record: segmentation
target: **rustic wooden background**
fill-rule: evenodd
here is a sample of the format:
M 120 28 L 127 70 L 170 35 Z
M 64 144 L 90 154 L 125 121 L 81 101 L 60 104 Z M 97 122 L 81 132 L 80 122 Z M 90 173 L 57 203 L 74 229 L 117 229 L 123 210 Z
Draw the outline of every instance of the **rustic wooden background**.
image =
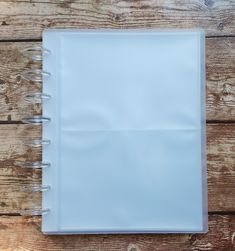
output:
M 235 250 L 235 0 L 135 0 L 46 0 L 0 0 L 0 250 L 55 250 L 112 251 L 116 250 L 129 251 L 180 250 L 217 250 L 230 251 Z M 23 80 L 20 75 L 23 69 L 36 66 L 27 62 L 20 54 L 20 50 L 31 45 L 40 45 L 42 29 L 50 27 L 100 28 L 183 28 L 200 27 L 206 30 L 207 98 L 207 141 L 209 208 L 209 234 L 154 235 L 152 234 L 140 235 L 46 236 L 42 235 L 40 231 L 40 217 L 25 218 L 19 215 L 19 209 L 33 206 L 35 202 L 40 205 L 40 198 L 21 191 L 22 186 L 40 182 L 41 175 L 39 171 L 22 170 L 16 165 L 18 161 L 41 159 L 41 154 L 23 146 L 22 140 L 40 136 L 41 129 L 20 123 L 22 116 L 33 114 L 40 114 L 41 110 L 40 106 L 26 104 L 21 97 L 25 91 L 40 90 L 40 86 Z

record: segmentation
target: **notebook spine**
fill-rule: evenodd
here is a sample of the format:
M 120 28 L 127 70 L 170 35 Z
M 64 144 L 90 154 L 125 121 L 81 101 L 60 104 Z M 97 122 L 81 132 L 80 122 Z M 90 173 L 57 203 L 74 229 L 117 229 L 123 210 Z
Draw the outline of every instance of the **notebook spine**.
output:
M 38 46 L 26 48 L 20 52 L 31 62 L 41 62 L 44 54 L 50 54 L 50 50 Z M 50 77 L 50 73 L 42 70 L 43 69 L 27 69 L 22 72 L 22 77 L 28 81 L 35 83 L 42 83 L 44 77 Z M 29 92 L 25 93 L 23 97 L 26 102 L 39 104 L 43 104 L 43 102 L 51 99 L 51 96 L 48 94 L 40 92 Z M 39 126 L 37 125 L 42 125 L 51 121 L 51 118 L 40 115 L 34 115 L 22 118 L 22 122 L 24 123 Z M 37 169 L 50 168 L 51 165 L 50 162 L 42 161 L 35 161 L 31 162 L 22 162 L 18 163 L 18 167 L 29 169 Z M 46 208 L 44 209 L 35 205 L 33 208 L 22 209 L 19 213 L 23 216 L 31 216 L 44 215 L 49 213 L 50 209 Z M 28 147 L 39 148 L 48 145 L 51 143 L 50 139 L 36 138 L 34 139 L 26 140 L 22 143 Z M 35 184 L 32 185 L 23 187 L 22 191 L 31 193 L 46 192 L 51 189 L 49 185 Z

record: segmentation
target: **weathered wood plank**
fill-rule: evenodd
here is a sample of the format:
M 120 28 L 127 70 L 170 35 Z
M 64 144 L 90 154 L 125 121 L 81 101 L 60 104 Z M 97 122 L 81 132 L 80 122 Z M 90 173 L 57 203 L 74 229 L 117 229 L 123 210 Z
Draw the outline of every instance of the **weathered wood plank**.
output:
M 210 38 L 206 40 L 207 60 L 207 120 L 235 120 L 235 37 L 231 37 L 229 38 Z M 4 43 L 0 43 L 0 104 L 1 108 L 0 113 L 0 121 L 12 120 L 15 121 L 19 120 L 24 116 L 32 114 L 39 114 L 41 111 L 40 106 L 36 105 L 31 105 L 23 100 L 22 96 L 24 92 L 35 90 L 40 90 L 40 85 L 29 83 L 23 79 L 20 75 L 23 70 L 28 67 L 36 67 L 36 66 L 28 63 L 26 59 L 21 56 L 20 51 L 27 46 L 38 45 L 42 43 Z
M 209 232 L 206 234 L 157 234 L 117 235 L 69 235 L 45 236 L 40 231 L 40 227 L 41 221 L 39 217 L 35 218 L 12 217 L 0 217 L 0 245 L 2 250 L 32 250 L 36 251 L 43 250 L 51 251 L 61 250 L 98 251 L 173 251 L 195 251 L 199 250 L 230 251 L 234 250 L 235 246 L 235 216 L 230 216 L 228 215 L 220 216 L 213 215 L 209 217 Z
M 156 28 L 191 28 L 200 27 L 206 30 L 207 35 L 231 35 L 235 33 L 235 2 L 232 0 L 191 0 L 187 1 L 183 0 L 176 1 L 164 0 L 127 1 L 121 0 L 114 0 L 110 1 L 104 0 L 90 1 L 70 0 L 55 0 L 51 1 L 47 0 L 25 0 L 11 1 L 0 1 L 0 8 L 1 12 L 0 19 L 1 29 L 0 40 L 9 39 L 36 39 L 41 38 L 41 33 L 44 28 L 60 27 L 65 28 L 147 28 L 151 27 Z
M 231 125 L 221 125 L 216 124 L 212 125 L 207 125 L 207 159 L 208 181 L 209 203 L 209 210 L 214 211 L 235 211 L 235 171 L 235 124 Z M 225 195 L 231 193 L 227 199 Z
M 41 107 L 38 105 L 32 105 L 24 100 L 23 97 L 24 94 L 30 91 L 40 90 L 41 86 L 38 84 L 28 82 L 21 77 L 21 73 L 26 69 L 30 67 L 36 67 L 37 65 L 30 64 L 27 59 L 23 57 L 20 51 L 24 48 L 29 46 L 36 45 L 35 43 L 9 43 L 0 43 L 0 108 L 1 106 L 0 115 L 0 120 L 5 121 L 15 121 L 19 120 L 24 116 L 41 113 Z
M 40 171 L 35 171 L 25 170 L 17 167 L 17 161 L 32 161 L 36 159 L 39 160 L 41 157 L 41 153 L 30 148 L 23 146 L 23 140 L 40 136 L 40 128 L 38 128 L 27 125 L 19 124 L 21 125 L 0 125 L 0 199 L 0 214 L 11 213 L 19 213 L 20 208 L 32 208 L 35 202 L 40 206 L 40 196 L 34 198 L 34 194 L 29 194 L 21 191 L 22 187 L 29 184 L 41 183 L 41 175 Z M 225 124 L 211 124 L 207 126 L 208 170 L 209 207 L 209 211 L 235 211 L 235 187 L 234 183 L 235 177 L 235 125 Z
M 206 48 L 206 68 L 207 90 L 207 97 L 206 101 L 207 113 L 207 118 L 210 120 L 235 120 L 235 36 L 231 39 L 227 38 L 207 39 Z
M 23 208 L 32 207 L 34 203 L 40 203 L 40 194 L 23 192 L 22 190 L 23 186 L 27 186 L 29 184 L 34 184 L 41 183 L 41 170 L 29 170 L 23 169 L 17 166 L 17 161 L 32 161 L 41 159 L 41 152 L 37 150 L 34 151 L 32 148 L 26 147 L 23 144 L 23 140 L 28 139 L 36 138 L 41 136 L 41 129 L 34 126 L 24 125 L 0 125 L 0 195 L 0 213 L 19 213 L 19 210 Z

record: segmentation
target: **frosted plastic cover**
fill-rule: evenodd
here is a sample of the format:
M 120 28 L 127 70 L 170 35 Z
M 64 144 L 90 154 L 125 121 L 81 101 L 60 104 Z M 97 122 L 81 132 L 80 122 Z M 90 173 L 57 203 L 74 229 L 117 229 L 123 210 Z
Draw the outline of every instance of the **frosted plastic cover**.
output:
M 43 125 L 43 137 L 52 141 L 51 145 L 43 147 L 43 160 L 51 162 L 51 167 L 43 169 L 43 185 L 51 185 L 51 190 L 43 193 L 42 208 L 50 208 L 50 213 L 42 216 L 42 232 L 47 233 L 122 233 L 163 232 L 207 232 L 207 190 L 206 186 L 204 90 L 205 86 L 204 59 L 204 33 L 200 30 L 150 30 L 142 31 L 128 30 L 124 31 L 106 30 L 102 31 L 90 30 L 45 30 L 43 34 L 43 46 L 52 52 L 48 55 L 44 55 L 43 69 L 51 73 L 51 77 L 44 77 L 43 92 L 51 95 L 52 99 L 44 102 L 43 115 L 51 118 L 51 122 Z

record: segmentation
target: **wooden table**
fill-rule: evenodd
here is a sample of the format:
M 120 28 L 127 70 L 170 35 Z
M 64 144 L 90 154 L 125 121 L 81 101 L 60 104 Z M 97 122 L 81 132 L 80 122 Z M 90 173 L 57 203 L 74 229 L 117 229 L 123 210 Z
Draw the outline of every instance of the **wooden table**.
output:
M 86 0 L 5 0 L 0 2 L 0 129 L 0 250 L 76 250 L 89 251 L 93 250 L 108 251 L 119 250 L 123 251 L 186 250 L 219 250 L 230 251 L 235 250 L 235 0 L 141 0 Z M 42 128 L 21 124 L 22 116 L 41 113 L 41 107 L 37 105 L 31 105 L 23 101 L 22 97 L 23 93 L 29 91 L 40 90 L 41 86 L 25 81 L 21 76 L 22 70 L 29 67 L 39 67 L 28 62 L 20 55 L 20 50 L 31 45 L 40 45 L 42 30 L 49 27 L 100 28 L 181 28 L 203 27 L 206 31 L 207 77 L 207 143 L 209 206 L 209 234 L 150 234 L 126 235 L 44 236 L 40 231 L 40 217 L 25 218 L 20 216 L 19 212 L 21 208 L 32 207 L 35 203 L 40 205 L 40 197 L 21 191 L 23 186 L 40 182 L 41 178 L 41 171 L 22 170 L 17 165 L 17 161 L 27 161 L 40 160 L 42 151 L 35 151 L 23 145 L 23 140 L 40 136 Z

